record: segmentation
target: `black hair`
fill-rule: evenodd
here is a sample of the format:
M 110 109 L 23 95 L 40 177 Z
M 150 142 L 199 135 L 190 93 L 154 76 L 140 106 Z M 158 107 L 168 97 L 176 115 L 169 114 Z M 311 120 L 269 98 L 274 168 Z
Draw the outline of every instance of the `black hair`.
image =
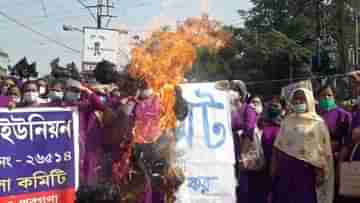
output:
M 40 78 L 36 80 L 37 82 L 42 81 L 46 82 L 47 84 L 48 80 L 43 78 Z
M 282 108 L 286 108 L 288 103 L 287 102 L 285 98 L 280 98 L 280 103 L 282 107 Z
M 110 84 L 115 82 L 119 76 L 119 74 L 116 70 L 116 65 L 108 61 L 104 60 L 97 64 L 95 70 L 93 71 L 96 81 L 100 82 L 102 84 Z
M 322 92 L 327 89 L 331 89 L 334 94 L 335 94 L 335 89 L 331 84 L 327 83 L 324 85 L 323 85 L 318 89 L 317 93 L 318 97 L 321 93 Z
M 35 85 L 37 90 L 39 91 L 39 87 L 36 80 L 29 80 L 25 82 L 22 86 L 21 91 L 24 92 L 25 91 L 25 87 L 31 84 Z
M 250 104 L 250 102 L 255 98 L 259 98 L 262 102 L 263 98 L 259 95 L 253 94 L 255 95 L 251 95 L 251 96 L 247 98 L 246 103 L 249 104 Z

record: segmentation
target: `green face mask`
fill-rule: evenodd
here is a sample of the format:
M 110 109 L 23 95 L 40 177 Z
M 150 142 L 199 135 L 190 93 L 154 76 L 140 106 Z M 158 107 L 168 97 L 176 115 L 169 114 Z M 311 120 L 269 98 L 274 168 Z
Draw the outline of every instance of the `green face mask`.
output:
M 279 109 L 269 109 L 268 114 L 268 118 L 270 119 L 274 119 L 280 116 L 281 112 Z
M 297 104 L 293 106 L 293 110 L 297 113 L 306 113 L 307 107 L 307 105 L 305 104 Z
M 333 109 L 336 108 L 337 105 L 336 104 L 334 99 L 324 99 L 322 100 L 321 100 L 319 104 L 321 109 L 326 110 L 328 111 Z

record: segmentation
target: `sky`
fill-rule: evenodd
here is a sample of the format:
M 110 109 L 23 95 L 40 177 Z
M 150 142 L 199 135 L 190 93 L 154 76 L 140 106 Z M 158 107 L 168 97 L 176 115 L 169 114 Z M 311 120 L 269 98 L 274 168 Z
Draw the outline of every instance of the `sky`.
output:
M 38 70 L 42 76 L 50 72 L 49 64 L 51 60 L 57 57 L 61 59 L 60 63 L 64 65 L 74 60 L 80 68 L 81 54 L 70 50 L 58 45 L 43 37 L 43 35 L 69 47 L 76 50 L 81 50 L 83 40 L 81 32 L 66 32 L 61 29 L 64 24 L 80 28 L 84 26 L 96 26 L 96 23 L 87 10 L 82 7 L 78 0 L 0 0 L 0 13 L 4 13 L 13 19 L 30 27 L 41 34 L 35 34 L 20 26 L 12 22 L 0 15 L 0 49 L 8 53 L 12 64 L 13 64 L 26 55 L 30 62 L 36 61 Z M 113 0 L 115 7 L 111 13 L 118 18 L 113 18 L 109 24 L 109 28 L 127 28 L 130 32 L 130 34 L 147 32 L 160 25 L 170 24 L 186 19 L 187 17 L 200 16 L 202 12 L 207 10 L 211 18 L 218 20 L 226 24 L 241 25 L 241 20 L 237 13 L 237 9 L 251 9 L 251 4 L 249 0 L 139 0 Z M 97 0 L 82 0 L 85 4 L 90 5 L 96 4 Z

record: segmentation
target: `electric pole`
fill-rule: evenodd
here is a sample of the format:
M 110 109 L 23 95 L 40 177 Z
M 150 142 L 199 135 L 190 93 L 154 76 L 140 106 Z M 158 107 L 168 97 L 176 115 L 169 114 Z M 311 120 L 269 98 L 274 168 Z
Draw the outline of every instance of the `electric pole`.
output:
M 316 29 L 315 32 L 316 38 L 315 36 L 316 41 L 316 45 L 315 49 L 316 53 L 316 63 L 317 65 L 316 70 L 319 71 L 320 71 L 321 67 L 321 15 L 320 0 L 314 0 L 315 8 Z
M 111 11 L 114 7 L 114 2 L 113 4 L 112 0 L 97 0 L 97 5 L 89 6 L 86 7 L 90 9 L 92 8 L 96 9 L 97 27 L 99 29 L 103 28 L 102 22 L 103 18 L 108 18 L 109 22 L 111 20 L 109 19 L 116 17 L 116 16 L 111 15 Z
M 355 63 L 357 68 L 358 68 L 359 60 L 359 20 L 360 2 L 355 0 L 354 0 L 352 1 L 352 5 L 354 8 L 355 26 Z

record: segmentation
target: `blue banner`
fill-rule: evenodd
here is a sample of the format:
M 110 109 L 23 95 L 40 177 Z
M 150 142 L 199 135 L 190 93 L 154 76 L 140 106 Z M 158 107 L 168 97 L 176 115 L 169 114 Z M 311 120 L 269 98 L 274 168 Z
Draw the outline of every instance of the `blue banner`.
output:
M 78 124 L 78 112 L 71 109 L 45 108 L 36 108 L 28 109 L 24 108 L 11 111 L 7 110 L 0 110 L 0 203 L 2 198 L 6 199 L 8 196 L 19 195 L 27 195 L 57 191 L 60 193 L 64 191 L 74 191 L 78 183 L 77 177 L 78 169 L 77 165 L 78 161 L 78 149 L 77 144 L 79 131 Z

